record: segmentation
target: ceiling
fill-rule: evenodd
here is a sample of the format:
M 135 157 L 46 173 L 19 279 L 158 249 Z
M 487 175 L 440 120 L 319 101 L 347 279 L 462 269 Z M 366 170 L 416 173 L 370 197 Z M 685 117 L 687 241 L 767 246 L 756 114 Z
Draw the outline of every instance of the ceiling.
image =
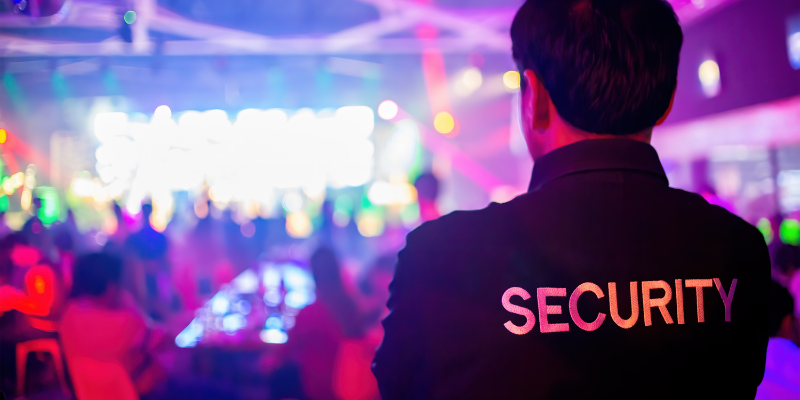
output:
M 35 0 L 0 0 L 0 57 L 143 56 L 156 54 L 170 56 L 324 54 L 417 54 L 432 46 L 446 53 L 507 53 L 510 47 L 508 31 L 511 20 L 522 0 L 284 0 L 240 0 L 234 1 L 200 0 L 41 0 L 65 2 L 60 11 L 52 16 L 36 18 L 13 12 L 18 2 Z M 736 0 L 670 0 L 684 25 L 688 25 Z M 136 22 L 126 27 L 122 14 L 129 10 L 136 11 Z M 123 39 L 122 29 L 129 29 L 130 43 Z

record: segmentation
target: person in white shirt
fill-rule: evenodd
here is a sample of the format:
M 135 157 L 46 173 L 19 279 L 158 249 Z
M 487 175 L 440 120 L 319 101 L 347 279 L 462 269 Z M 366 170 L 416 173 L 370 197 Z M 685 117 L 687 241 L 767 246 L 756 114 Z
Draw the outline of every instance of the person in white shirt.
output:
M 785 400 L 796 399 L 800 400 L 800 349 L 797 344 L 797 335 L 794 322 L 794 301 L 789 291 L 779 284 L 773 281 L 770 288 L 769 326 L 770 334 L 764 378 L 757 392 L 756 400 L 765 400 L 780 399 Z

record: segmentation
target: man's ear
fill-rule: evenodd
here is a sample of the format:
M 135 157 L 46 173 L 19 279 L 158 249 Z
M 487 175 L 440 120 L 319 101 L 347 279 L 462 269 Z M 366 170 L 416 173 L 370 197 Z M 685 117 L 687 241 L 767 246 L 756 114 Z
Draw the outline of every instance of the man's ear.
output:
M 528 69 L 524 71 L 524 78 L 533 95 L 532 129 L 547 129 L 550 125 L 550 99 L 549 94 L 533 71 Z
M 656 123 L 656 126 L 658 126 L 664 123 L 664 122 L 668 117 L 671 112 L 674 103 L 676 90 L 673 90 L 672 96 L 668 107 L 664 114 L 662 116 Z

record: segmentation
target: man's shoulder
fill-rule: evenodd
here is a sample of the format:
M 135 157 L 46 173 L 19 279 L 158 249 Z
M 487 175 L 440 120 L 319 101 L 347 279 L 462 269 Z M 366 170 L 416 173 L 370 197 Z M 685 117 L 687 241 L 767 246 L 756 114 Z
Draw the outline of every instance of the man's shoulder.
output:
M 508 221 L 508 217 L 513 213 L 510 203 L 499 204 L 493 202 L 483 209 L 473 210 L 462 210 L 454 211 L 438 218 L 424 223 L 408 234 L 408 244 L 417 241 L 423 241 L 427 243 L 432 243 L 444 242 L 453 244 L 473 240 L 490 240 L 502 232 Z
M 719 205 L 709 203 L 702 195 L 675 188 L 668 188 L 669 193 L 676 199 L 676 212 L 683 213 L 691 217 L 697 218 L 697 224 L 703 224 L 706 228 L 720 233 L 718 237 L 724 237 L 735 240 L 737 239 L 754 240 L 761 244 L 765 244 L 761 232 L 753 225 L 749 223 L 739 216 Z

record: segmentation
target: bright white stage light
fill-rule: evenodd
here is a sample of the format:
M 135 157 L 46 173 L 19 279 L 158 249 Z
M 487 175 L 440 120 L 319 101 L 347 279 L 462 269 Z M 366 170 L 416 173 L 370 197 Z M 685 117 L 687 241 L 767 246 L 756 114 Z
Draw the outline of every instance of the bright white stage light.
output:
M 378 114 L 382 119 L 387 120 L 391 120 L 397 116 L 399 109 L 398 105 L 394 101 L 388 100 L 384 100 L 386 101 L 381 102 L 377 110 Z

